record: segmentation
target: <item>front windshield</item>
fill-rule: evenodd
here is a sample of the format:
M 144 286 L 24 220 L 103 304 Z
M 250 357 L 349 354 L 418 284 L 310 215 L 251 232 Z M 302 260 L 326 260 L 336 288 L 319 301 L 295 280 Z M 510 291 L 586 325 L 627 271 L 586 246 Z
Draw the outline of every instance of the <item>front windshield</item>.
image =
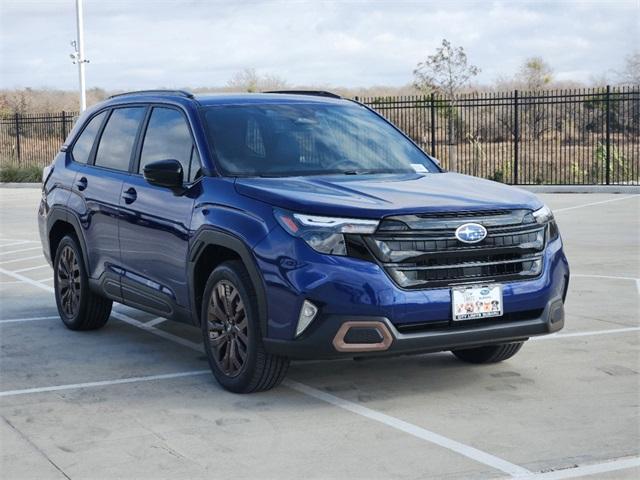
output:
M 300 176 L 306 175 L 437 172 L 438 168 L 424 153 L 384 120 L 365 108 L 356 104 L 343 105 L 310 103 L 289 104 L 255 104 L 207 107 L 204 112 L 210 142 L 219 166 L 224 174 L 232 176 Z

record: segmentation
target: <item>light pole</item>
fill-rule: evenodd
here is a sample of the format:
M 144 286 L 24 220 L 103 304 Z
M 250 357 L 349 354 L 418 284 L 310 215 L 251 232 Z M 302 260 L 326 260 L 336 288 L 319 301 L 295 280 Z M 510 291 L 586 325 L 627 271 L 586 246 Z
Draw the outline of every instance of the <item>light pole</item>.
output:
M 71 44 L 75 51 L 71 54 L 71 56 L 73 63 L 78 65 L 80 98 L 80 112 L 86 111 L 86 97 L 85 74 L 85 63 L 89 63 L 89 61 L 85 59 L 84 52 L 83 12 L 83 0 L 76 0 L 77 39 L 77 41 L 72 41 Z

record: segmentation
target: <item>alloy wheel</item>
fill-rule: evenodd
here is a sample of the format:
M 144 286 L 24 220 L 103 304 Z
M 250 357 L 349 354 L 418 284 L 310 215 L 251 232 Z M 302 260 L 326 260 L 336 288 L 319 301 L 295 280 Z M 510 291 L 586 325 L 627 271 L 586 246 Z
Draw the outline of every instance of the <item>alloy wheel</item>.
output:
M 74 317 L 77 313 L 80 306 L 81 283 L 80 270 L 77 256 L 74 250 L 69 246 L 65 246 L 61 253 L 56 272 L 57 280 L 57 293 L 59 297 L 63 312 L 70 318 Z
M 221 280 L 213 287 L 207 310 L 207 321 L 208 339 L 214 359 L 219 369 L 226 375 L 232 377 L 237 376 L 246 362 L 248 349 L 248 325 L 245 307 L 238 289 L 230 282 L 226 280 Z

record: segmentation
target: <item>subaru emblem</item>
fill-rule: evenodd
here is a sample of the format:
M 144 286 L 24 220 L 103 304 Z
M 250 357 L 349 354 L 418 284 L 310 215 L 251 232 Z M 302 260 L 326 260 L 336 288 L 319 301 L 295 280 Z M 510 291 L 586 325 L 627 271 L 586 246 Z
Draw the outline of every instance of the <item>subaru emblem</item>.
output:
M 475 223 L 468 223 L 462 225 L 456 229 L 455 234 L 456 238 L 460 241 L 464 243 L 477 243 L 485 239 L 487 235 L 487 231 L 485 227 L 479 224 Z

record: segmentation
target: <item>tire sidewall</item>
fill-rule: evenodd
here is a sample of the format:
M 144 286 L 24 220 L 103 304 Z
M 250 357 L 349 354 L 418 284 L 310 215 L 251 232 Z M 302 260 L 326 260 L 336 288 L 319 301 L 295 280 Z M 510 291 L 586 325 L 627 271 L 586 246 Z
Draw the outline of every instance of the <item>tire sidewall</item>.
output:
M 228 263 L 224 263 L 215 269 L 208 279 L 203 296 L 201 315 L 201 327 L 206 355 L 211 369 L 218 382 L 226 389 L 236 392 L 244 391 L 250 384 L 254 375 L 258 358 L 258 349 L 260 348 L 261 334 L 259 326 L 258 311 L 255 297 L 253 293 L 253 285 L 247 285 L 233 266 Z M 246 361 L 238 375 L 230 377 L 220 370 L 214 358 L 208 335 L 207 310 L 211 295 L 216 284 L 221 280 L 225 280 L 233 284 L 238 291 L 245 307 L 248 327 L 248 348 Z
M 57 249 L 54 262 L 54 294 L 59 315 L 65 325 L 72 329 L 78 329 L 81 325 L 87 307 L 88 297 L 88 278 L 86 272 L 82 253 L 75 240 L 70 236 L 65 236 L 59 243 Z M 80 275 L 80 304 L 75 316 L 71 317 L 67 316 L 62 307 L 59 292 L 58 277 L 57 273 L 61 255 L 63 250 L 67 246 L 71 247 L 78 260 Z

